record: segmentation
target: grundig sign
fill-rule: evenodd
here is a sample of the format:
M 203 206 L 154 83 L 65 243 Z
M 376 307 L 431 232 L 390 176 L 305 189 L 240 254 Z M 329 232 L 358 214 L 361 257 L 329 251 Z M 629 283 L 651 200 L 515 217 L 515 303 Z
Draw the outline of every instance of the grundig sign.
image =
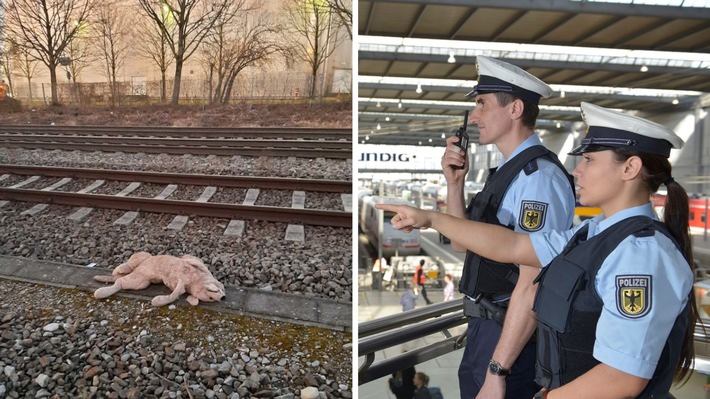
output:
M 371 152 L 369 153 L 361 153 L 360 156 L 359 162 L 409 162 L 410 158 L 408 154 L 388 153 L 379 153 Z M 412 158 L 416 158 L 414 155 Z

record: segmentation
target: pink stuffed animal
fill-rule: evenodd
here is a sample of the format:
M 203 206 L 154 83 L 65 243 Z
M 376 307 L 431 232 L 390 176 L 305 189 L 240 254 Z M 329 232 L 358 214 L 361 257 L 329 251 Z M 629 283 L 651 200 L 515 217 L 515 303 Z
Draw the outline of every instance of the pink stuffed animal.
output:
M 189 295 L 186 300 L 195 307 L 200 301 L 209 302 L 219 301 L 225 299 L 225 292 L 223 284 L 213 277 L 209 270 L 200 259 L 186 254 L 180 258 L 168 255 L 153 256 L 146 252 L 139 252 L 132 255 L 127 262 L 120 265 L 113 270 L 112 276 L 95 276 L 94 279 L 101 282 L 113 282 L 113 286 L 98 288 L 93 295 L 99 299 L 108 297 L 124 289 L 135 290 L 145 289 L 152 283 L 163 283 L 173 291 L 170 295 L 155 296 L 152 301 L 152 306 L 160 306 L 168 304 L 174 301 L 186 291 Z

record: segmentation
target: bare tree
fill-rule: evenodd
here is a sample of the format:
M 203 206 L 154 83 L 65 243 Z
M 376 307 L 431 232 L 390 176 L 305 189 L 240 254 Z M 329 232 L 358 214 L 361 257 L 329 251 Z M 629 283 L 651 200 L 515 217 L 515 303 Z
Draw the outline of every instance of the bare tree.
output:
M 352 11 L 352 1 L 342 0 L 326 0 L 333 13 L 337 15 L 340 20 L 340 26 L 343 26 L 346 30 L 351 41 L 352 39 L 352 26 L 353 22 Z
M 284 0 L 284 10 L 287 18 L 283 38 L 286 47 L 284 51 L 288 57 L 306 62 L 310 68 L 311 77 L 309 93 L 310 99 L 316 96 L 317 75 L 320 68 L 334 51 L 339 43 L 338 34 L 338 24 L 333 24 L 331 9 L 327 3 L 320 0 Z
M 49 69 L 53 104 L 58 104 L 56 68 L 67 47 L 80 31 L 86 27 L 87 18 L 95 0 L 45 0 L 41 1 L 29 0 L 8 0 L 0 5 L 4 13 L 5 23 L 5 34 L 16 39 L 18 44 L 26 49 L 26 53 L 40 61 Z
M 114 106 L 118 98 L 118 73 L 125 63 L 130 45 L 129 40 L 133 36 L 132 21 L 126 13 L 128 6 L 124 1 L 102 2 L 96 9 L 93 20 L 93 24 L 96 34 L 95 44 L 98 50 L 103 66 L 103 73 L 110 85 L 111 91 L 111 101 Z
M 173 62 L 174 58 L 166 37 L 173 37 L 174 33 L 173 31 L 174 25 L 170 25 L 163 21 L 161 25 L 172 29 L 167 33 L 149 19 L 145 18 L 138 21 L 136 27 L 138 35 L 142 39 L 137 42 L 137 51 L 142 57 L 150 60 L 157 66 L 161 73 L 161 79 L 160 94 L 161 102 L 165 102 L 167 97 L 166 92 L 166 80 L 167 70 Z M 165 17 L 164 13 L 159 16 Z
M 67 65 L 62 64 L 65 68 L 65 72 L 67 72 L 67 80 L 72 83 L 76 83 L 77 79 L 81 74 L 81 72 L 89 66 L 95 59 L 95 57 L 90 48 L 91 38 L 83 34 L 75 37 L 67 46 L 64 52 L 66 59 L 61 60 Z
M 1 41 L 3 49 L 2 57 L 3 71 L 8 80 L 11 93 L 16 92 L 12 78 L 13 75 L 21 76 L 27 79 L 29 94 L 29 101 L 33 102 L 32 80 L 37 74 L 39 63 L 35 57 L 30 57 L 27 53 L 26 49 L 18 45 L 15 41 L 8 37 L 3 37 Z
M 0 36 L 0 59 L 0 74 L 5 76 L 10 89 L 11 96 L 14 90 L 14 85 L 12 80 L 13 70 L 16 67 L 14 61 L 18 52 L 18 49 L 15 43 L 7 39 Z
M 280 51 L 274 33 L 278 29 L 270 20 L 261 3 L 252 3 L 249 8 L 244 7 L 244 2 L 235 2 L 219 21 L 215 25 L 213 32 L 205 38 L 202 49 L 202 58 L 207 66 L 210 86 L 210 103 L 228 104 L 235 81 L 240 72 L 247 68 L 263 65 L 270 61 L 270 56 Z
M 140 5 L 148 16 L 164 34 L 175 61 L 175 74 L 171 104 L 177 105 L 179 101 L 182 71 L 184 62 L 194 53 L 200 44 L 213 27 L 215 23 L 227 9 L 232 0 L 139 0 Z
M 38 74 L 37 70 L 39 66 L 39 62 L 36 58 L 30 57 L 27 53 L 23 52 L 17 54 L 17 58 L 15 64 L 17 68 L 20 72 L 23 77 L 27 80 L 28 88 L 28 99 L 31 104 L 33 101 L 33 96 L 32 79 Z

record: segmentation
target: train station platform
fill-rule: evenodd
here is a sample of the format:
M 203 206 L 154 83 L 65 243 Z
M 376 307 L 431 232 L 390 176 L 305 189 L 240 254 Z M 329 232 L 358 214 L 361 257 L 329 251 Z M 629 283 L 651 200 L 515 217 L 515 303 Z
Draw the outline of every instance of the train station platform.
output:
M 396 314 L 402 311 L 400 299 L 405 290 L 372 290 L 370 270 L 360 269 L 358 279 L 358 297 L 357 321 L 361 322 Z M 430 378 L 430 386 L 439 386 L 446 399 L 459 398 L 458 381 L 458 368 L 463 352 L 463 348 L 415 366 L 416 370 L 426 373 Z M 710 376 L 695 371 L 688 382 L 683 387 L 674 387 L 671 392 L 677 399 L 710 399 L 710 392 L 705 389 L 706 384 L 710 384 Z M 439 244 L 438 234 L 432 230 L 422 231 L 422 247 L 428 256 L 441 259 L 443 263 L 454 263 L 459 254 L 451 253 L 449 245 Z M 710 235 L 706 236 L 700 232 L 694 232 L 693 241 L 695 257 L 699 264 L 698 279 L 710 278 Z M 373 399 L 378 398 L 395 399 L 388 386 L 388 377 L 384 377 L 358 386 L 358 399 Z M 398 355 L 406 348 L 404 344 L 376 352 L 375 362 Z M 443 339 L 444 335 L 440 333 L 411 342 L 409 347 L 414 348 Z M 427 288 L 428 296 L 435 303 L 443 301 L 443 289 Z M 420 297 L 417 301 L 417 308 L 424 306 L 424 300 Z M 357 364 L 358 368 L 364 363 L 364 357 L 359 357 Z M 463 326 L 451 333 L 460 334 L 464 332 Z M 456 293 L 458 301 L 461 297 L 461 293 Z M 463 262 L 463 255 L 459 261 Z

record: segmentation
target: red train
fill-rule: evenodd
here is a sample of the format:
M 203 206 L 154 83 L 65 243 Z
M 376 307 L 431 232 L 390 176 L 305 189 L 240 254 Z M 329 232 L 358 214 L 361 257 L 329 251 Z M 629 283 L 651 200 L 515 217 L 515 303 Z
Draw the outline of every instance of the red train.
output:
M 689 226 L 692 227 L 702 229 L 706 229 L 710 226 L 707 220 L 708 209 L 710 198 L 708 197 L 695 197 L 691 196 L 689 200 Z M 663 210 L 665 203 L 665 194 L 655 194 L 651 196 L 651 201 L 659 216 L 662 216 Z

